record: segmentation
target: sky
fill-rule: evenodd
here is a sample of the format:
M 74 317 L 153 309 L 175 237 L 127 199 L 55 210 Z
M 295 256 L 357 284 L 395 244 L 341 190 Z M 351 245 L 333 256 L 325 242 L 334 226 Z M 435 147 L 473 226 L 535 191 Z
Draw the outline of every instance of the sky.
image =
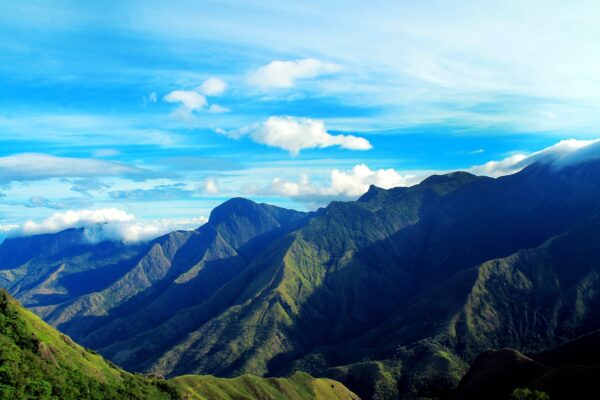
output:
M 114 235 L 134 242 L 175 229 L 191 229 L 206 221 L 212 208 L 235 195 L 299 210 L 313 210 L 333 200 L 354 200 L 372 184 L 386 188 L 416 184 L 430 174 L 461 170 L 493 176 L 514 172 L 549 149 L 577 148 L 600 136 L 600 4 L 596 1 L 327 1 L 259 1 L 237 1 L 54 1 L 0 2 L 0 237 L 48 232 L 70 227 L 111 221 Z

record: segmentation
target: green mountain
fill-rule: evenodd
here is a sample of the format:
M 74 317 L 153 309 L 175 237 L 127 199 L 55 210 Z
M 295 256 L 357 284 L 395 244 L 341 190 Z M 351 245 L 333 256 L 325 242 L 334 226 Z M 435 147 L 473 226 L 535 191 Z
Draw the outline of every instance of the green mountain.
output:
M 247 400 L 281 400 L 285 399 L 302 400 L 358 400 L 356 396 L 340 383 L 326 379 L 316 379 L 307 374 L 298 372 L 289 378 L 261 378 L 249 375 L 231 379 L 216 378 L 211 376 L 188 375 L 169 380 L 128 373 L 94 352 L 78 345 L 67 336 L 55 330 L 35 315 L 21 306 L 4 291 L 0 289 L 0 399 L 103 399 L 138 399 L 143 400 L 152 399 L 227 400 L 232 399 Z
M 36 242 L 37 237 L 13 239 L 0 246 L 1 283 L 45 320 L 129 370 L 160 373 L 169 377 L 193 373 L 232 377 L 248 373 L 260 376 L 280 376 L 302 371 L 339 380 L 364 399 L 437 398 L 450 395 L 476 356 L 487 349 L 510 347 L 527 352 L 539 352 L 600 327 L 598 285 L 598 216 L 600 212 L 600 162 L 592 161 L 558 168 L 551 164 L 537 163 L 516 174 L 496 179 L 475 176 L 463 172 L 431 177 L 413 187 L 385 190 L 373 187 L 356 202 L 335 202 L 308 215 L 235 198 L 214 210 L 208 223 L 194 232 L 175 232 L 149 243 L 132 246 L 115 243 L 74 245 L 60 238 L 56 251 L 14 251 L 18 240 Z

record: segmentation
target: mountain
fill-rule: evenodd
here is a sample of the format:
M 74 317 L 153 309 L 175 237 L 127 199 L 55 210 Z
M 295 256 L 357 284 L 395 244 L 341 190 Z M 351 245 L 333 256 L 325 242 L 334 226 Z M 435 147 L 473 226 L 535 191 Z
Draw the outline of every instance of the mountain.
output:
M 238 273 L 259 248 L 304 217 L 303 213 L 240 199 L 232 199 L 214 210 L 208 223 L 193 232 L 172 232 L 148 243 L 131 244 L 109 241 L 93 244 L 87 238 L 87 232 L 82 229 L 71 229 L 60 233 L 23 238 L 6 239 L 0 247 L 0 285 L 8 290 L 24 304 L 54 325 L 78 338 L 85 336 L 95 327 L 132 312 L 142 321 L 146 316 L 152 320 L 139 322 L 151 326 L 171 314 L 173 307 L 181 307 L 198 300 L 198 295 L 206 297 L 216 288 Z M 139 312 L 143 305 L 154 302 L 147 316 Z
M 41 319 L 22 307 L 4 291 L 0 289 L 0 399 L 103 399 L 185 399 L 194 400 L 245 399 L 278 400 L 288 399 L 301 400 L 352 400 L 358 398 L 340 383 L 325 379 L 316 379 L 307 374 L 298 372 L 289 378 L 277 378 L 267 379 L 248 375 L 232 379 L 193 375 L 179 377 L 168 381 L 158 378 L 129 373 L 108 362 L 96 353 L 80 346 L 45 323 Z
M 478 354 L 489 349 L 507 347 L 529 353 L 545 350 L 600 327 L 598 284 L 600 192 L 600 161 L 588 161 L 562 167 L 540 161 L 513 175 L 494 179 L 461 172 L 431 177 L 414 186 L 386 190 L 372 186 L 358 201 L 334 202 L 308 215 L 236 198 L 214 209 L 208 223 L 194 232 L 175 232 L 145 244 L 131 245 L 108 243 L 69 246 L 58 253 L 44 253 L 11 261 L 9 247 L 0 246 L 2 284 L 47 321 L 127 369 L 173 376 L 194 373 L 231 377 L 249 373 L 261 376 L 288 375 L 298 370 L 339 380 L 364 399 L 437 398 L 450 395 Z M 19 240 L 36 242 L 36 236 Z
M 508 349 L 484 352 L 475 359 L 468 372 L 461 381 L 454 395 L 455 400 L 466 400 L 486 398 L 492 400 L 507 400 L 514 391 L 520 389 L 543 392 L 553 400 L 564 400 L 589 398 L 590 394 L 597 392 L 597 383 L 600 376 L 600 332 L 596 331 L 540 354 L 526 356 L 516 350 Z

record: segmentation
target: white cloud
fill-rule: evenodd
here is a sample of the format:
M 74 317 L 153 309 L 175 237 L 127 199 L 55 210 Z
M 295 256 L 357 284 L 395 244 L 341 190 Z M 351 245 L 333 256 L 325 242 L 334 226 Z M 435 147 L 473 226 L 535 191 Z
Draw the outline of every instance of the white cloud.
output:
M 0 234 L 9 233 L 13 232 L 19 228 L 20 226 L 17 224 L 3 224 L 5 225 L 0 225 Z
M 26 236 L 47 233 L 53 233 L 72 228 L 83 228 L 85 236 L 90 242 L 94 243 L 106 240 L 122 240 L 126 242 L 134 242 L 148 240 L 168 232 L 179 229 L 188 230 L 195 229 L 208 220 L 204 217 L 181 219 L 164 219 L 145 221 L 138 221 L 133 214 L 114 208 L 93 210 L 72 210 L 53 214 L 41 222 L 28 221 L 21 225 L 10 225 L 0 226 L 0 232 L 16 235 L 22 235 Z
M 274 61 L 259 68 L 250 74 L 248 80 L 251 85 L 257 86 L 263 89 L 276 88 L 289 88 L 294 86 L 296 80 L 302 79 L 313 78 L 322 75 L 338 73 L 341 69 L 338 65 L 311 58 L 292 61 Z
M 228 86 L 227 83 L 220 79 L 215 77 L 211 77 L 205 81 L 198 87 L 197 91 L 207 96 L 214 96 L 224 93 Z
M 365 139 L 360 137 L 349 135 L 333 135 L 327 132 L 324 122 L 321 120 L 288 116 L 273 116 L 263 122 L 246 127 L 236 131 L 217 131 L 232 137 L 237 138 L 248 134 L 255 142 L 287 150 L 293 155 L 298 155 L 301 150 L 315 148 L 324 148 L 334 146 L 338 146 L 345 149 L 354 150 L 370 150 L 373 146 Z
M 230 112 L 230 109 L 219 105 L 217 104 L 211 104 L 207 111 L 211 113 L 225 113 Z
M 335 199 L 348 199 L 355 198 L 365 193 L 371 184 L 386 189 L 401 186 L 408 186 L 419 182 L 420 178 L 414 175 L 402 175 L 394 169 L 387 169 L 371 170 L 365 163 L 354 166 L 349 172 L 335 169 L 330 172 L 330 179 L 327 185 L 321 185 L 312 183 L 307 175 L 301 175 L 298 181 L 289 181 L 276 177 L 269 186 L 261 188 L 248 188 L 247 192 L 267 195 L 278 195 L 311 202 L 320 202 Z
M 584 140 L 570 139 L 561 141 L 556 144 L 537 152 L 529 153 L 521 153 L 513 154 L 504 159 L 496 161 L 491 161 L 479 166 L 471 167 L 468 171 L 477 175 L 484 175 L 496 177 L 515 173 L 535 162 L 545 162 L 560 167 L 594 159 L 600 159 L 600 139 L 592 140 Z
M 209 178 L 204 181 L 204 190 L 206 193 L 213 194 L 218 194 L 220 190 L 219 189 L 218 184 L 216 180 L 211 178 Z
M 192 119 L 192 113 L 205 109 L 209 112 L 214 113 L 221 113 L 231 111 L 224 107 L 214 104 L 210 105 L 206 97 L 220 95 L 227 89 L 227 83 L 217 77 L 213 77 L 206 80 L 194 90 L 174 90 L 163 97 L 164 101 L 171 103 L 180 103 L 181 107 L 175 112 L 185 119 Z
M 59 157 L 45 154 L 35 153 L 25 153 L 0 157 L 0 182 L 22 181 L 29 180 L 39 180 L 58 177 L 89 177 L 112 176 L 122 176 L 137 179 L 143 179 L 156 175 L 149 171 L 141 168 L 117 162 L 85 158 Z
M 171 103 L 180 103 L 185 111 L 190 112 L 202 109 L 208 105 L 208 103 L 205 96 L 194 91 L 175 90 L 164 96 L 164 100 Z

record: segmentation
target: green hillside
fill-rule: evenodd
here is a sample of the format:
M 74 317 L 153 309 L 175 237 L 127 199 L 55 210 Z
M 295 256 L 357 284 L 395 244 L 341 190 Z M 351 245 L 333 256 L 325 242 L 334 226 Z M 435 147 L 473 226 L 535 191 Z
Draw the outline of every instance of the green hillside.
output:
M 71 339 L 52 328 L 35 315 L 22 307 L 3 290 L 0 290 L 0 398 L 5 399 L 116 399 L 176 399 L 180 397 L 175 387 L 164 380 L 156 380 L 125 372 L 96 354 L 74 343 Z
M 335 381 L 321 378 L 316 379 L 305 373 L 297 372 L 289 378 L 261 378 L 251 375 L 245 375 L 229 379 L 210 376 L 187 375 L 174 378 L 170 380 L 181 392 L 185 399 L 210 400 L 306 400 L 310 399 L 321 400 L 357 400 L 358 396 L 349 391 L 345 386 Z
M 289 378 L 263 378 L 247 375 L 231 379 L 217 378 L 210 376 L 189 375 L 167 380 L 128 373 L 90 350 L 82 347 L 44 322 L 40 318 L 21 306 L 4 291 L 0 289 L 0 398 L 13 400 L 26 399 L 54 399 L 58 400 L 79 399 L 129 399 L 150 400 L 154 399 L 243 400 L 353 400 L 358 398 L 343 385 L 329 379 L 316 379 L 305 373 L 297 373 Z

